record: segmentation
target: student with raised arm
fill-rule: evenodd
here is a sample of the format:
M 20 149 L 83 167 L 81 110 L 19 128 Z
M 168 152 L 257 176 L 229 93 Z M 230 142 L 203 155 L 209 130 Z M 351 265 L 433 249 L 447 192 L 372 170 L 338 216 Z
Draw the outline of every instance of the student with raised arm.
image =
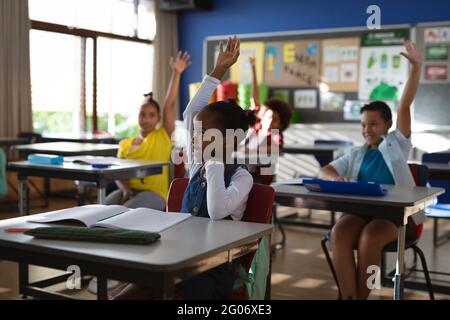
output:
M 241 151 L 252 154 L 263 154 L 272 155 L 272 150 L 281 154 L 283 147 L 283 133 L 289 126 L 292 113 L 292 107 L 284 101 L 279 99 L 269 99 L 262 104 L 260 102 L 260 98 L 255 64 L 256 62 L 254 57 L 249 57 L 249 62 L 252 69 L 252 94 L 251 105 L 253 112 L 257 115 L 257 120 L 255 124 L 248 132 L 246 139 L 241 147 Z M 249 166 L 249 170 L 252 174 L 256 182 L 265 184 L 269 184 L 272 182 L 274 175 L 264 175 L 261 166 Z
M 338 181 L 357 181 L 374 182 L 407 186 L 416 186 L 408 166 L 407 162 L 411 148 L 411 112 L 410 108 L 416 94 L 420 78 L 422 58 L 414 43 L 406 40 L 405 44 L 406 52 L 401 53 L 409 62 L 411 66 L 410 74 L 400 101 L 397 116 L 396 129 L 388 133 L 392 125 L 392 116 L 389 106 L 381 101 L 374 101 L 364 106 L 361 111 L 362 134 L 366 143 L 361 147 L 355 147 L 340 158 L 321 168 L 319 178 Z M 367 278 L 372 274 L 367 272 L 369 265 L 379 265 L 383 247 L 397 239 L 397 229 L 394 223 L 388 220 L 380 218 L 374 218 L 362 215 L 344 213 L 334 226 L 331 232 L 331 248 L 339 285 L 343 299 L 366 299 L 370 293 L 367 283 Z M 422 223 L 421 215 L 415 215 L 407 224 L 407 238 L 413 237 L 412 223 Z M 353 251 L 356 247 L 358 253 L 357 264 L 355 261 Z
M 158 102 L 153 99 L 152 93 L 146 94 L 145 98 L 140 107 L 139 118 L 140 136 L 128 138 L 121 141 L 118 153 L 119 158 L 140 160 L 169 161 L 172 147 L 171 136 L 174 130 L 176 117 L 174 108 L 176 99 L 178 95 L 180 79 L 183 72 L 190 64 L 188 53 L 180 51 L 175 59 L 170 58 L 170 66 L 172 70 L 172 74 L 164 103 L 164 109 L 161 117 L 161 111 Z M 106 199 L 106 204 L 122 204 L 131 208 L 146 207 L 165 211 L 165 200 L 167 196 L 168 188 L 168 180 L 169 174 L 167 166 L 164 166 L 162 174 L 149 176 L 142 178 L 133 178 L 126 181 L 115 181 L 119 189 L 111 193 Z M 162 124 L 159 126 L 162 117 Z
M 228 69 L 237 61 L 240 51 L 240 40 L 236 37 L 228 39 L 225 51 L 221 42 L 220 49 L 216 64 L 212 72 L 205 76 L 199 89 L 188 105 L 183 115 L 185 125 L 189 136 L 188 141 L 193 141 L 187 145 L 188 160 L 190 165 L 189 183 L 183 195 L 181 212 L 189 213 L 195 216 L 213 220 L 225 219 L 235 221 L 241 220 L 245 211 L 249 194 L 253 186 L 253 179 L 244 167 L 230 163 L 226 160 L 232 159 L 232 154 L 237 148 L 240 141 L 232 139 L 229 145 L 225 138 L 226 134 L 240 130 L 244 133 L 256 119 L 254 113 L 245 111 L 233 101 L 220 101 L 208 105 L 208 101 Z M 235 262 L 224 264 L 197 275 L 176 285 L 177 298 L 202 300 L 207 299 L 227 299 L 231 293 L 236 280 L 239 276 L 239 263 Z M 114 299 L 151 299 L 153 295 L 150 289 L 130 284 L 117 295 Z M 223 143 L 217 143 L 216 138 L 210 139 L 206 137 L 214 132 L 223 136 Z M 197 232 L 193 237 L 197 239 L 200 247 L 205 240 L 203 233 Z M 207 152 L 213 142 L 217 148 L 214 155 Z

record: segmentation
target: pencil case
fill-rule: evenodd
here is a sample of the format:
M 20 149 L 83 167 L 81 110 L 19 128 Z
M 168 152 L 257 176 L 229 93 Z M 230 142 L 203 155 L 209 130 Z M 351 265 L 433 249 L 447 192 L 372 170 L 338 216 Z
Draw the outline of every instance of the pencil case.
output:
M 46 154 L 31 154 L 28 156 L 28 160 L 30 163 L 45 164 L 51 164 L 56 165 L 61 164 L 64 162 L 64 158 L 61 156 Z
M 160 238 L 160 234 L 156 233 L 136 230 L 122 229 L 89 228 L 87 227 L 39 227 L 26 231 L 24 234 L 43 239 L 65 240 L 74 241 L 99 242 L 104 243 L 129 244 L 136 244 L 143 245 L 152 243 L 156 241 Z

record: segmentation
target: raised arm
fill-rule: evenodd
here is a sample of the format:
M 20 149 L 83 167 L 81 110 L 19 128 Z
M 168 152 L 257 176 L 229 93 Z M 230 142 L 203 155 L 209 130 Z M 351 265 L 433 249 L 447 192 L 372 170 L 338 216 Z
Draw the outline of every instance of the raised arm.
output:
M 405 44 L 406 53 L 402 51 L 401 55 L 405 57 L 410 62 L 411 66 L 411 70 L 400 101 L 399 106 L 397 113 L 397 128 L 405 137 L 409 137 L 411 134 L 411 113 L 410 108 L 416 94 L 420 80 L 421 69 L 422 63 L 422 53 L 417 50 L 415 44 L 408 39 Z
M 219 45 L 219 53 L 217 59 L 216 64 L 213 70 L 209 75 L 219 80 L 223 77 L 226 72 L 237 60 L 239 56 L 240 52 L 240 39 L 235 36 L 229 38 L 227 44 L 226 49 L 224 50 L 222 41 Z
M 251 66 L 252 72 L 252 91 L 251 108 L 254 109 L 258 106 L 260 105 L 259 90 L 257 79 L 256 68 L 255 63 L 256 65 L 255 57 L 251 56 L 249 58 L 249 62 Z
M 190 65 L 189 56 L 188 52 L 182 52 L 180 51 L 175 59 L 172 56 L 170 59 L 170 66 L 172 70 L 172 73 L 165 99 L 164 103 L 163 118 L 163 125 L 170 138 L 174 130 L 175 126 L 175 117 L 176 117 L 174 108 L 176 99 L 178 95 L 181 73 Z
M 203 80 L 200 87 L 188 104 L 183 114 L 183 117 L 187 135 L 187 141 L 191 141 L 194 127 L 194 119 L 197 113 L 198 113 L 207 105 L 210 98 L 216 88 L 220 83 L 221 78 L 223 77 L 228 68 L 236 62 L 239 55 L 240 42 L 237 37 L 228 38 L 227 46 L 224 51 L 222 41 L 219 46 L 220 49 L 216 64 L 212 72 L 207 76 Z M 193 163 L 193 154 L 192 143 L 187 143 L 187 154 L 189 163 Z

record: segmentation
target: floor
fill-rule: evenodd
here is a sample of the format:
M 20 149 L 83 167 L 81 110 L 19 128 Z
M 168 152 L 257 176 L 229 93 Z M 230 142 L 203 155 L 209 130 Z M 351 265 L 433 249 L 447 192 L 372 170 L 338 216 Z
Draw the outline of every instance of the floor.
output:
M 272 299 L 337 299 L 337 289 L 327 265 L 320 245 L 320 241 L 326 231 L 319 229 L 285 226 L 287 238 L 286 246 L 276 251 L 273 256 L 272 277 Z M 437 248 L 433 248 L 431 236 L 432 221 L 428 220 L 425 225 L 425 231 L 420 243 L 420 246 L 425 253 L 430 270 L 438 270 L 444 272 L 450 272 L 450 241 Z M 9 261 L 0 261 L 0 299 L 21 299 L 17 285 L 18 281 L 17 264 Z M 69 199 L 55 198 L 50 199 L 50 208 L 38 208 L 39 200 L 33 200 L 31 212 L 36 213 L 49 211 L 74 206 L 76 201 Z M 89 293 L 84 285 L 82 290 L 67 290 L 63 283 L 50 289 L 85 299 L 95 299 L 95 295 Z M 60 271 L 37 267 L 32 267 L 30 273 L 30 279 L 37 279 L 60 273 Z M 392 288 L 383 288 L 372 291 L 370 299 L 392 299 Z M 405 290 L 405 299 L 428 299 L 428 293 L 420 291 Z M 329 219 L 329 213 L 323 212 L 313 212 L 313 219 L 324 220 Z M 18 216 L 16 211 L 0 212 L 0 220 Z M 442 221 L 440 225 L 443 232 L 450 229 L 450 222 Z M 436 278 L 432 281 L 443 280 L 450 286 L 450 276 L 440 279 Z M 280 208 L 279 212 L 281 216 L 283 213 L 292 212 L 292 209 Z M 437 294 L 436 299 L 450 299 L 448 295 Z M 273 242 L 279 239 L 280 233 L 275 231 Z M 390 256 L 388 262 L 392 265 L 394 256 Z M 408 261 L 412 258 L 407 255 Z M 299 213 L 305 215 L 304 211 Z

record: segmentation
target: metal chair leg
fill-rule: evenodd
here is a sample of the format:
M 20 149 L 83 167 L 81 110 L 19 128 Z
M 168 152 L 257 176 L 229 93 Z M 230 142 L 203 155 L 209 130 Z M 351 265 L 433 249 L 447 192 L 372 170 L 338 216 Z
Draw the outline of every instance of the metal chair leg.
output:
M 421 249 L 415 245 L 414 245 L 410 247 L 413 249 L 415 253 L 417 253 L 421 261 L 422 266 L 426 281 L 427 287 L 429 292 L 430 300 L 435 300 L 434 295 L 434 294 L 428 269 L 425 257 Z
M 433 243 L 434 247 L 437 247 L 438 245 L 438 219 L 433 219 Z
M 327 240 L 328 241 L 326 237 L 324 237 L 321 241 L 321 246 L 324 253 L 326 257 L 327 262 L 331 272 L 332 272 L 333 277 L 335 282 L 338 289 L 338 299 L 340 300 L 343 298 L 342 297 L 338 281 L 337 276 L 337 274 L 335 269 L 330 255 L 328 249 L 326 245 Z

